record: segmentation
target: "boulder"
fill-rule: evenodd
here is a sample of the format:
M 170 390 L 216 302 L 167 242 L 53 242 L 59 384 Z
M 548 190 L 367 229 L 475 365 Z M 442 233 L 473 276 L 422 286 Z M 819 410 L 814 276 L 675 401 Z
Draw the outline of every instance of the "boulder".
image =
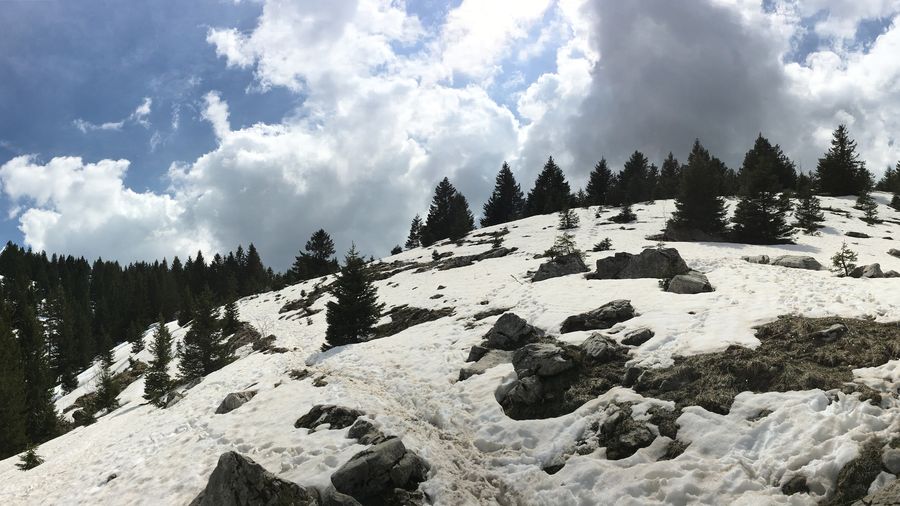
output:
M 625 333 L 621 343 L 628 346 L 639 346 L 650 340 L 654 336 L 654 332 L 647 328 L 640 328 L 629 331 Z
M 238 408 L 253 398 L 257 393 L 256 389 L 242 392 L 231 393 L 226 396 L 216 410 L 214 414 L 223 414 L 228 413 Z
M 887 447 L 882 451 L 882 464 L 886 470 L 892 474 L 896 475 L 900 474 L 900 449 Z
M 485 354 L 474 363 L 464 368 L 459 371 L 459 380 L 462 381 L 476 375 L 482 374 L 487 370 L 504 363 L 508 363 L 512 360 L 513 352 L 502 350 L 488 350 Z
M 708 279 L 704 274 L 696 271 L 691 271 L 688 273 L 675 276 L 668 282 L 666 291 L 670 293 L 683 294 L 695 294 L 707 292 L 712 292 L 713 288 Z
M 525 344 L 536 341 L 545 335 L 543 331 L 529 324 L 524 320 L 513 313 L 506 313 L 501 316 L 490 330 L 485 335 L 484 347 L 492 349 L 507 350 L 514 350 Z
M 427 463 L 405 447 L 399 438 L 391 438 L 354 455 L 351 459 L 331 475 L 331 482 L 337 492 L 348 495 L 363 504 L 375 504 L 384 503 L 386 498 L 395 495 L 396 489 L 415 490 L 421 482 L 426 479 L 429 468 Z
M 853 278 L 881 278 L 886 277 L 878 263 L 874 263 L 872 264 L 859 266 L 850 271 L 849 276 Z
M 566 275 L 588 272 L 590 271 L 581 256 L 574 252 L 573 254 L 563 255 L 544 263 L 540 265 L 537 271 L 532 278 L 532 282 L 536 282 Z
M 363 506 L 361 503 L 352 497 L 337 491 L 333 486 L 329 486 L 321 493 L 320 497 L 322 506 Z
M 305 428 L 313 431 L 319 426 L 323 424 L 329 424 L 329 429 L 333 430 L 346 428 L 351 426 L 357 419 L 365 413 L 358 410 L 336 405 L 315 405 L 309 412 L 299 418 L 295 424 L 295 428 Z
M 856 238 L 869 238 L 871 237 L 867 234 L 859 232 L 851 231 L 845 232 L 845 236 Z
M 554 376 L 575 366 L 574 360 L 566 350 L 554 343 L 533 343 L 524 346 L 515 352 L 512 359 L 513 366 L 519 378 L 532 375 L 545 376 Z
M 235 452 L 226 452 L 220 456 L 216 467 L 213 471 L 205 488 L 190 504 L 190 506 L 239 506 L 256 505 L 260 506 L 281 505 L 316 506 L 320 504 L 318 491 L 313 488 L 305 488 L 277 477 L 250 459 Z
M 773 265 L 790 268 L 810 270 L 822 270 L 822 265 L 814 258 L 809 256 L 791 255 L 782 255 L 772 260 L 770 265 Z
M 636 255 L 623 252 L 617 253 L 613 256 L 597 260 L 596 271 L 587 276 L 592 279 L 626 279 L 649 278 L 670 278 L 680 274 L 685 274 L 690 270 L 676 249 L 672 248 L 649 248 Z
M 620 322 L 633 318 L 635 315 L 635 311 L 629 300 L 614 300 L 598 308 L 588 312 L 568 317 L 561 325 L 561 332 L 564 333 L 578 331 L 607 329 Z
M 645 424 L 636 421 L 632 418 L 630 408 L 613 414 L 603 422 L 598 438 L 599 446 L 606 446 L 606 457 L 610 460 L 617 460 L 629 457 L 642 448 L 649 446 L 654 440 L 656 436 Z
M 369 445 L 378 444 L 388 439 L 372 422 L 364 418 L 360 418 L 349 428 L 347 435 L 348 439 L 356 439 L 360 444 Z
M 896 480 L 875 491 L 867 495 L 862 499 L 853 503 L 853 506 L 895 506 L 900 505 L 900 480 Z
M 837 323 L 827 328 L 809 334 L 808 338 L 825 342 L 832 342 L 844 336 L 848 331 L 847 326 L 841 323 Z
M 750 263 L 761 264 L 765 265 L 770 263 L 770 257 L 767 255 L 757 255 L 753 256 L 743 256 L 742 259 L 743 260 Z
M 895 248 L 890 248 L 887 253 L 892 256 L 900 258 L 900 250 L 899 250 Z
M 515 381 L 512 386 L 505 394 L 502 404 L 507 405 L 530 405 L 538 403 L 542 400 L 543 392 L 543 386 L 538 376 L 526 376 Z
M 582 349 L 588 357 L 599 363 L 606 363 L 622 357 L 626 354 L 626 349 L 607 336 L 598 333 L 592 335 L 581 344 Z
M 794 475 L 781 486 L 781 490 L 784 495 L 792 495 L 800 493 L 809 493 L 809 490 L 806 477 L 802 475 Z
M 887 278 L 893 278 L 900 277 L 900 273 L 894 270 L 889 270 L 884 272 L 884 277 Z

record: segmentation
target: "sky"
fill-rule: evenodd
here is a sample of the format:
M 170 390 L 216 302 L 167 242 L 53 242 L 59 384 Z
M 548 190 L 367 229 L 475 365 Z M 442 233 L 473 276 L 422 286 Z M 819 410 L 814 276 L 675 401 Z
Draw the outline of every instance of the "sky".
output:
M 900 159 L 895 139 L 900 126 L 900 0 L 697 0 L 685 3 L 666 0 L 293 0 L 213 0 L 130 2 L 94 0 L 1 0 L 0 11 L 0 237 L 40 250 L 127 262 L 222 252 L 254 242 L 267 265 L 283 271 L 315 229 L 326 228 L 342 252 L 353 242 L 365 253 L 382 256 L 405 239 L 412 216 L 426 213 L 435 184 L 446 175 L 467 198 L 477 218 L 502 162 L 508 161 L 525 192 L 551 154 L 577 189 L 601 156 L 616 170 L 637 149 L 658 164 L 670 151 L 683 160 L 695 138 L 735 169 L 759 132 L 778 144 L 804 170 L 813 170 L 837 124 L 846 123 L 868 166 L 877 176 Z

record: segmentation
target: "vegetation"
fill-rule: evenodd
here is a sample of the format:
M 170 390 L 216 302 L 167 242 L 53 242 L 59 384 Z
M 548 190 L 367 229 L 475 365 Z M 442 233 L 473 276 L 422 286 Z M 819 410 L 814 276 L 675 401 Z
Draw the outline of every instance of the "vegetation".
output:
M 823 157 L 819 159 L 815 174 L 819 192 L 828 195 L 836 196 L 843 195 L 859 195 L 871 186 L 871 175 L 856 151 L 857 146 L 855 141 L 851 139 L 846 126 L 842 124 L 834 131 L 830 148 Z
M 676 210 L 669 224 L 669 228 L 674 228 L 690 230 L 698 230 L 711 235 L 718 236 L 724 235 L 726 228 L 725 214 L 726 214 L 725 202 L 710 182 L 719 180 L 721 176 L 717 162 L 701 144 L 696 140 L 688 159 L 688 165 L 684 166 L 680 192 L 675 204 Z
M 841 276 L 848 276 L 852 270 L 856 268 L 855 262 L 858 260 L 858 254 L 848 248 L 846 242 L 843 242 L 841 248 L 832 258 L 832 271 Z
M 371 280 L 364 263 L 354 246 L 348 252 L 332 290 L 335 300 L 328 302 L 326 312 L 327 329 L 326 334 L 326 342 L 323 349 L 364 341 L 373 334 L 373 329 L 380 316 L 384 306 L 377 299 L 377 291 Z
M 525 216 L 556 213 L 572 205 L 573 198 L 570 187 L 561 169 L 557 166 L 552 157 L 550 157 L 537 177 L 533 188 L 528 195 L 525 206 Z
M 428 246 L 442 239 L 458 240 L 474 229 L 474 218 L 469 208 L 466 198 L 450 183 L 449 179 L 445 177 L 436 187 L 431 206 L 426 220 L 420 231 L 420 241 L 422 246 Z
M 579 225 L 579 219 L 576 213 L 572 209 L 566 208 L 560 212 L 559 222 L 558 227 L 559 230 L 569 230 L 577 228 Z
M 525 203 L 522 191 L 507 163 L 505 161 L 496 177 L 494 189 L 490 197 L 483 207 L 483 216 L 480 221 L 482 227 L 496 225 L 519 219 L 523 215 Z
M 154 405 L 161 406 L 163 397 L 172 387 L 172 381 L 168 373 L 169 365 L 172 359 L 172 337 L 165 324 L 161 319 L 157 324 L 152 341 L 149 347 L 150 351 L 153 356 L 145 379 L 145 388 L 143 397 Z

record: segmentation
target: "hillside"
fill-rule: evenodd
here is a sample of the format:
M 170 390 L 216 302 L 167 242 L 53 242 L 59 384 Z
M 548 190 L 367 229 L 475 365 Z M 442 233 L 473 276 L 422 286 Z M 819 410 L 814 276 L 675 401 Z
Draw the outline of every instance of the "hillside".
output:
M 203 490 L 220 455 L 234 449 L 283 479 L 325 489 L 333 472 L 365 447 L 341 430 L 307 430 L 293 425 L 316 404 L 336 404 L 361 410 L 386 434 L 396 435 L 431 466 L 421 490 L 436 504 L 813 504 L 833 497 L 846 467 L 876 438 L 886 445 L 899 430 L 900 359 L 850 371 L 867 389 L 820 389 L 812 375 L 805 388 L 785 392 L 739 393 L 725 415 L 692 405 L 676 413 L 677 439 L 687 445 L 682 454 L 670 455 L 672 439 L 654 425 L 650 444 L 623 458 L 609 461 L 605 447 L 584 445 L 629 403 L 633 419 L 646 421 L 652 412 L 672 412 L 677 403 L 645 396 L 618 384 L 569 413 L 546 419 L 516 420 L 506 414 L 498 401 L 517 379 L 512 364 L 503 363 L 462 381 L 457 380 L 469 354 L 506 309 L 566 344 L 579 345 L 592 331 L 559 332 L 566 318 L 623 298 L 630 301 L 638 315 L 601 332 L 619 343 L 628 331 L 645 327 L 655 333 L 646 343 L 629 347 L 626 366 L 655 371 L 673 367 L 677 357 L 723 352 L 733 345 L 754 349 L 762 346 L 754 328 L 786 315 L 820 318 L 845 317 L 854 337 L 865 322 L 900 322 L 900 278 L 860 279 L 838 277 L 826 270 L 815 271 L 749 263 L 742 256 L 810 255 L 826 266 L 843 241 L 859 254 L 859 265 L 879 263 L 884 271 L 900 269 L 900 259 L 886 253 L 900 244 L 900 213 L 886 206 L 891 195 L 876 193 L 882 224 L 867 227 L 850 198 L 823 198 L 827 223 L 819 236 L 798 235 L 796 245 L 765 246 L 723 243 L 671 243 L 691 268 L 705 274 L 716 291 L 690 295 L 664 292 L 656 279 L 587 279 L 579 273 L 532 283 L 526 275 L 547 259 L 534 258 L 554 243 L 558 215 L 539 216 L 473 232 L 462 245 L 444 244 L 411 250 L 380 260 L 382 272 L 399 271 L 375 283 L 387 310 L 401 305 L 434 310 L 452 308 L 452 314 L 365 343 L 319 352 L 324 339 L 326 296 L 316 299 L 307 310 L 279 312 L 287 303 L 306 297 L 321 279 L 239 300 L 240 316 L 264 335 L 276 335 L 276 353 L 241 348 L 238 360 L 205 378 L 172 407 L 161 409 L 143 403 L 143 379 L 136 380 L 120 396 L 121 408 L 38 448 L 46 463 L 25 473 L 15 468 L 16 457 L 0 462 L 0 504 L 187 504 Z M 658 233 L 674 206 L 670 200 L 634 206 L 639 221 L 625 225 L 608 223 L 612 209 L 595 218 L 596 208 L 577 210 L 581 226 L 572 232 L 589 266 L 618 252 L 636 253 L 657 243 L 645 237 Z M 443 271 L 431 265 L 433 249 L 457 258 L 490 250 L 487 234 L 505 228 L 503 245 L 515 252 Z M 257 395 L 227 415 L 213 413 L 228 393 L 257 389 Z M 94 370 L 79 375 L 80 388 L 55 402 L 61 412 L 94 386 Z M 125 344 L 115 349 L 116 370 L 126 369 L 129 359 L 149 361 L 148 350 L 132 357 Z M 781 487 L 797 475 L 805 477 L 809 493 L 786 494 Z M 896 478 L 878 469 L 871 491 Z M 612 240 L 612 251 L 591 252 L 592 245 L 607 237 Z M 172 321 L 169 325 L 177 341 L 186 332 Z M 845 232 L 863 232 L 871 238 L 847 238 Z M 880 402 L 870 402 L 873 392 L 880 392 Z M 299 380 L 292 371 L 310 371 Z

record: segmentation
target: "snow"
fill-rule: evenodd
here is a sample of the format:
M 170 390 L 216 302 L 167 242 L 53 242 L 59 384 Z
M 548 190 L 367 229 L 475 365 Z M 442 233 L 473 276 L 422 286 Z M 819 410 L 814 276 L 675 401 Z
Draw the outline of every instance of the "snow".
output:
M 388 307 L 404 304 L 427 308 L 455 307 L 455 314 L 379 340 L 320 352 L 326 327 L 324 310 L 307 319 L 284 318 L 277 310 L 313 287 L 318 279 L 238 301 L 240 316 L 290 351 L 268 355 L 243 349 L 239 360 L 205 378 L 175 406 L 162 410 L 143 403 L 143 380 L 136 381 L 120 395 L 121 408 L 38 448 L 46 463 L 25 473 L 15 468 L 16 457 L 0 462 L 0 504 L 187 504 L 202 489 L 221 452 L 241 451 L 281 477 L 305 485 L 326 487 L 331 473 L 364 447 L 345 437 L 346 430 L 306 431 L 292 425 L 316 403 L 334 403 L 364 410 L 385 433 L 397 435 L 432 465 L 432 475 L 421 487 L 438 504 L 802 504 L 813 504 L 832 489 L 839 469 L 858 454 L 860 444 L 873 435 L 887 436 L 898 431 L 900 361 L 853 371 L 863 383 L 888 393 L 880 408 L 859 400 L 856 396 L 818 390 L 738 395 L 729 415 L 719 415 L 691 406 L 678 419 L 680 439 L 693 442 L 676 460 L 657 461 L 669 442 L 664 436 L 627 459 L 607 461 L 604 449 L 573 457 L 553 476 L 540 469 L 567 453 L 589 425 L 610 415 L 612 402 L 634 402 L 633 415 L 641 418 L 652 404 L 672 408 L 671 403 L 643 397 L 626 388 L 614 388 L 571 413 L 554 419 L 518 421 L 506 417 L 495 398 L 516 376 L 508 363 L 462 382 L 455 381 L 469 350 L 496 320 L 496 316 L 473 323 L 472 315 L 493 308 L 507 308 L 554 335 L 565 318 L 617 299 L 630 299 L 640 315 L 607 331 L 615 338 L 615 330 L 650 327 L 656 336 L 632 352 L 631 363 L 656 367 L 671 365 L 674 356 L 722 350 L 730 345 L 757 346 L 753 328 L 782 314 L 868 316 L 880 321 L 900 321 L 900 279 L 845 279 L 832 274 L 746 263 L 742 255 L 810 254 L 826 266 L 843 241 L 859 254 L 859 264 L 879 262 L 884 270 L 900 270 L 900 259 L 887 254 L 900 230 L 893 222 L 866 227 L 850 198 L 823 198 L 823 206 L 851 212 L 851 219 L 826 211 L 827 226 L 819 236 L 798 235 L 796 245 L 764 246 L 718 243 L 672 243 L 691 267 L 705 273 L 717 291 L 693 296 L 661 292 L 655 280 L 587 280 L 577 274 L 531 284 L 525 276 L 543 261 L 533 257 L 549 247 L 558 233 L 556 214 L 509 223 L 503 246 L 519 248 L 512 255 L 446 271 L 405 271 L 377 283 L 380 298 Z M 573 234 L 589 264 L 620 251 L 635 253 L 656 244 L 645 237 L 659 232 L 674 206 L 670 200 L 635 206 L 639 222 L 623 225 L 603 223 L 615 210 L 594 218 L 595 209 L 577 210 L 582 225 Z M 95 387 L 97 370 L 92 367 L 78 376 L 79 388 L 55 399 L 60 412 Z M 249 403 L 226 415 L 213 414 L 226 394 L 251 388 L 260 391 Z M 782 495 L 780 485 L 796 473 L 806 475 L 812 494 Z M 116 347 L 114 371 L 124 370 L 130 358 L 149 361 L 147 349 L 132 358 L 129 344 Z M 490 245 L 439 245 L 435 249 L 461 255 L 484 252 Z M 433 247 L 404 252 L 385 260 L 430 261 Z M 900 214 L 886 206 L 890 195 L 876 194 L 881 217 L 900 221 Z M 607 236 L 612 240 L 613 251 L 589 252 L 592 246 Z M 300 381 L 289 379 L 290 370 L 308 368 L 313 374 Z M 563 338 L 577 344 L 590 334 L 582 331 Z M 871 239 L 845 238 L 846 231 L 866 232 Z M 186 331 L 170 322 L 176 342 Z M 312 307 L 323 310 L 329 298 L 323 296 Z M 323 388 L 312 385 L 320 375 L 328 382 Z M 143 337 L 149 345 L 152 328 Z

